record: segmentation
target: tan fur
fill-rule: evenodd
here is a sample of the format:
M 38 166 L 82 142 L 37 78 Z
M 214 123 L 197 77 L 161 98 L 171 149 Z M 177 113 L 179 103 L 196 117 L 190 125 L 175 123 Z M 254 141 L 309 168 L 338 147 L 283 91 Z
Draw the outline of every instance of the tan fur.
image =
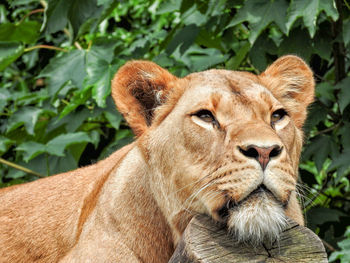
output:
M 306 107 L 313 101 L 314 85 L 311 71 L 301 59 L 294 56 L 285 56 L 273 63 L 265 72 L 258 76 L 249 73 L 223 70 L 211 70 L 192 74 L 180 80 L 152 62 L 142 61 L 130 61 L 119 70 L 112 82 L 112 94 L 118 108 L 137 135 L 137 140 L 97 164 L 22 185 L 0 190 L 0 262 L 167 262 L 189 220 L 197 213 L 206 213 L 215 219 L 226 223 L 240 241 L 262 242 L 267 239 L 274 240 L 285 225 L 285 220 L 288 216 L 303 225 L 303 219 L 295 190 L 298 173 L 298 162 L 302 144 L 302 125 L 306 117 Z M 282 150 L 270 160 L 264 171 L 256 159 L 242 153 L 252 145 L 263 147 L 280 146 Z M 271 126 L 271 113 L 283 107 L 290 114 Z M 196 116 L 199 110 L 210 110 L 218 121 L 215 125 Z M 257 189 L 262 184 L 266 190 Z M 225 207 L 229 207 L 224 216 Z

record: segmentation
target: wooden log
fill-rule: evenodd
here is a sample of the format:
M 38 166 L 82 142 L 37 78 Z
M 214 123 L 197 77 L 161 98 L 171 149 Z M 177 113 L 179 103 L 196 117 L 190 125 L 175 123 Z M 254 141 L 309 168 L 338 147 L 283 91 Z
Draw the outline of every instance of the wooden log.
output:
M 279 241 L 269 246 L 263 244 L 256 247 L 250 245 L 235 242 L 233 238 L 224 226 L 214 222 L 209 216 L 200 215 L 193 218 L 187 227 L 173 255 L 168 263 L 205 263 L 254 262 L 258 263 L 267 262 L 299 263 L 306 262 L 311 263 L 315 262 L 319 263 L 328 262 L 326 253 L 323 245 L 320 239 L 309 229 L 290 221 L 288 228 L 282 232 Z

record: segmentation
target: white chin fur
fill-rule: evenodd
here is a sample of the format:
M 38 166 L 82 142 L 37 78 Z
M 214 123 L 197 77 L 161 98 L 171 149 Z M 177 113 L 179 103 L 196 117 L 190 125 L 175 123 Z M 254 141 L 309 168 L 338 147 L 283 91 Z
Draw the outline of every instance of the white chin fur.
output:
M 270 198 L 265 194 L 260 194 L 262 195 L 252 197 L 245 201 L 237 207 L 232 209 L 229 216 L 228 225 L 229 229 L 233 232 L 235 238 L 240 242 L 244 242 L 256 245 L 266 242 L 271 243 L 278 240 L 280 233 L 284 230 L 287 225 L 287 220 L 283 208 L 274 199 Z

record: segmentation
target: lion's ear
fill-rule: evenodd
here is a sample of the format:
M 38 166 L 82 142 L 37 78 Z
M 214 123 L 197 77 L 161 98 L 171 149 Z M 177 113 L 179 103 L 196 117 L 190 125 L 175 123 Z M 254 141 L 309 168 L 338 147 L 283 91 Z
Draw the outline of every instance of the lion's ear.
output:
M 314 87 L 315 85 L 312 71 L 308 66 L 301 58 L 292 55 L 288 55 L 280 58 L 267 68 L 260 76 L 263 83 L 286 108 L 297 127 L 301 128 L 306 118 L 308 105 L 314 100 Z
M 177 79 L 171 73 L 152 62 L 146 61 L 130 61 L 120 68 L 112 80 L 112 95 L 118 109 L 122 114 L 134 132 L 136 136 L 140 136 L 152 123 L 154 111 L 158 106 L 165 102 L 168 93 L 171 87 L 171 83 Z

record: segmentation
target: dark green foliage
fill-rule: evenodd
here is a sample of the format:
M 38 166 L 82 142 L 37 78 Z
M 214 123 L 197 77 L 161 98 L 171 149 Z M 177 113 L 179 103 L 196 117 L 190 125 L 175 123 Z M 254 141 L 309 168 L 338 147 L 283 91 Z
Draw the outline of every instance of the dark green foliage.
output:
M 349 243 L 350 201 L 350 76 L 349 72 L 350 44 L 350 6 L 348 0 L 209 0 L 157 1 L 137 0 L 126 1 L 96 0 L 79 1 L 73 0 L 12 0 L 0 3 L 0 155 L 0 186 L 7 186 L 37 179 L 39 175 L 46 176 L 66 171 L 95 162 L 131 141 L 133 137 L 110 97 L 110 81 L 117 69 L 129 59 L 150 59 L 179 76 L 213 67 L 249 71 L 258 73 L 279 56 L 292 53 L 301 56 L 312 66 L 317 82 L 316 101 L 309 109 L 309 116 L 305 129 L 307 139 L 303 153 L 300 174 L 304 186 L 299 186 L 303 195 L 307 223 L 325 242 L 329 252 L 336 251 L 330 256 L 331 261 L 348 262 L 350 252 Z M 30 168 L 34 173 L 26 173 L 22 167 Z

